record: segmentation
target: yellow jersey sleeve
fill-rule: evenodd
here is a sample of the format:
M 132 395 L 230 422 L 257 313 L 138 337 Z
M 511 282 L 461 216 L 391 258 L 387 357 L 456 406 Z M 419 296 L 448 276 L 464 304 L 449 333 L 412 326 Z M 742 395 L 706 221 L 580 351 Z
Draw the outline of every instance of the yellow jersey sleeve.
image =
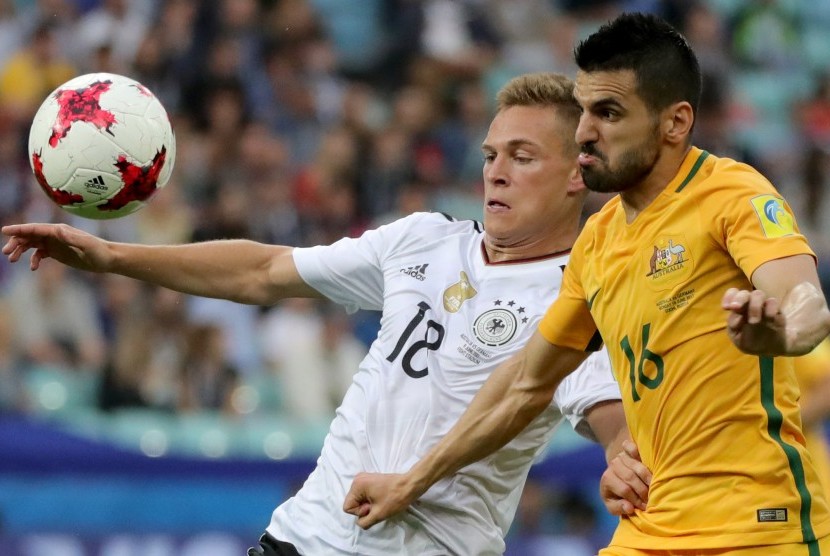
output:
M 799 230 L 791 208 L 785 200 L 763 176 L 746 165 L 722 158 L 718 164 L 718 171 L 712 173 L 709 194 L 702 197 L 699 202 L 703 205 L 703 213 L 714 215 L 714 241 L 727 251 L 749 279 L 758 267 L 769 260 L 802 254 L 815 255 Z
M 587 297 L 580 279 L 584 263 L 585 249 L 581 234 L 575 244 L 564 272 L 562 286 L 558 297 L 548 309 L 539 325 L 539 331 L 548 342 L 559 346 L 586 351 L 598 351 L 602 346 L 602 341 L 590 311 L 590 302 L 592 298 Z

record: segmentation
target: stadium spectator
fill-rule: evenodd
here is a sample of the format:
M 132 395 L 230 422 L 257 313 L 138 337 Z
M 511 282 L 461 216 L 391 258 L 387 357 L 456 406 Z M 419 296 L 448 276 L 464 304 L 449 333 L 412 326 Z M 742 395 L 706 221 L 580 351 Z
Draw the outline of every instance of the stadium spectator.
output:
M 28 407 L 28 402 L 23 385 L 24 374 L 20 364 L 19 355 L 14 348 L 13 342 L 14 330 L 13 316 L 5 300 L 0 297 L 0 414 L 13 411 L 25 411 Z
M 77 67 L 59 50 L 52 24 L 42 23 L 34 32 L 30 41 L 20 47 L 10 58 L 0 72 L 0 102 L 7 109 L 7 113 L 14 116 L 22 128 L 28 126 L 37 109 L 48 94 L 63 83 L 76 75 Z
M 800 22 L 797 13 L 778 0 L 761 0 L 744 4 L 733 16 L 730 22 L 732 42 L 731 50 L 741 67 L 762 70 L 783 70 L 798 64 L 798 60 L 802 51 Z
M 68 372 L 80 372 L 99 373 L 104 359 L 105 348 L 104 337 L 97 317 L 94 293 L 88 282 L 82 280 L 71 270 L 61 265 L 45 265 L 42 273 L 36 277 L 16 276 L 8 291 L 6 297 L 15 325 L 15 347 L 25 365 L 53 367 Z
M 81 15 L 76 24 L 75 33 L 75 50 L 72 54 L 76 60 L 86 61 L 79 67 L 82 73 L 101 71 L 99 67 L 87 65 L 94 59 L 95 52 L 105 47 L 111 51 L 112 63 L 121 68 L 130 67 L 136 59 L 136 54 L 148 30 L 154 3 L 150 0 L 102 0 L 94 8 Z
M 285 409 L 292 415 L 311 423 L 318 423 L 330 420 L 351 382 L 355 372 L 367 351 L 366 347 L 355 338 L 341 315 L 312 300 L 297 299 L 287 301 L 268 310 L 263 316 L 260 331 L 260 339 L 267 370 L 279 385 Z
M 819 234 L 826 235 L 827 229 L 824 224 L 826 209 L 825 202 L 827 197 L 826 193 L 830 179 L 830 72 L 817 75 L 814 89 L 811 94 L 794 106 L 794 124 L 799 133 L 803 147 L 800 167 L 802 175 L 803 191 L 802 209 L 805 216 L 806 223 Z M 822 245 L 827 246 L 826 239 Z
M 232 403 L 232 397 L 241 380 L 241 375 L 229 360 L 224 330 L 216 324 L 197 324 L 188 327 L 180 366 L 179 385 L 179 395 L 177 403 L 177 409 L 184 412 L 217 411 L 232 416 L 236 413 Z

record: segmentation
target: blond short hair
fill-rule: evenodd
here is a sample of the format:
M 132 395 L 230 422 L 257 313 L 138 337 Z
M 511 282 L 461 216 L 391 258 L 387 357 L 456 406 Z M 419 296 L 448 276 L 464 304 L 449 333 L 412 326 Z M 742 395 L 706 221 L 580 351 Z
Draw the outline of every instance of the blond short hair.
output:
M 497 94 L 497 110 L 501 111 L 514 106 L 549 107 L 556 110 L 562 121 L 562 128 L 576 148 L 574 136 L 581 112 L 581 109 L 574 96 L 574 82 L 565 75 L 547 72 L 539 72 L 520 75 L 507 82 Z

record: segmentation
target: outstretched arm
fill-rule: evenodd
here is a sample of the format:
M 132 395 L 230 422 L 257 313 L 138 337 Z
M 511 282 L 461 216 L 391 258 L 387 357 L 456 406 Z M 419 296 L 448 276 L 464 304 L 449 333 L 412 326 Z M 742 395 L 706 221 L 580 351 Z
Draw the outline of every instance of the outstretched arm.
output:
M 744 352 L 770 356 L 787 356 L 802 355 L 809 352 L 830 334 L 830 312 L 821 289 L 814 259 L 808 255 L 798 255 L 769 261 L 758 267 L 751 278 L 755 289 L 751 291 L 732 288 L 726 291 L 722 301 L 722 307 L 729 312 L 727 319 L 727 333 L 734 344 Z
M 367 528 L 405 509 L 439 480 L 496 451 L 520 433 L 551 402 L 555 389 L 564 377 L 575 369 L 586 358 L 586 353 L 549 344 L 537 331 L 521 351 L 496 369 L 481 388 L 468 408 L 448 434 L 422 459 L 405 474 L 358 474 L 344 502 L 344 511 L 359 516 L 358 525 Z
M 13 262 L 18 262 L 24 253 L 31 250 L 30 268 L 36 271 L 43 259 L 52 258 L 71 267 L 92 272 L 106 272 L 119 274 L 189 294 L 207 297 L 221 298 L 248 304 L 269 305 L 285 297 L 322 297 L 302 280 L 294 264 L 291 247 L 267 245 L 246 240 L 226 240 L 170 246 L 151 246 L 110 242 L 64 224 L 23 224 L 2 227 L 2 233 L 10 238 L 1 250 Z

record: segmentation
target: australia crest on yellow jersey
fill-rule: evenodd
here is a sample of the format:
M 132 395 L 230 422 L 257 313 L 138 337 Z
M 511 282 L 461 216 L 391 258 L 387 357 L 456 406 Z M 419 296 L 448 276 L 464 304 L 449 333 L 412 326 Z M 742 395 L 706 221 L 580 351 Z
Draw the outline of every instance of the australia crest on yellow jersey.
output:
M 682 235 L 673 235 L 657 238 L 646 248 L 642 251 L 641 258 L 645 262 L 647 284 L 654 290 L 661 290 L 670 288 L 686 279 L 691 273 L 694 264 L 691 252 L 688 248 L 688 244 Z
M 795 233 L 795 226 L 794 219 L 789 208 L 781 198 L 775 195 L 769 194 L 754 196 L 751 200 L 752 205 L 760 221 L 765 236 L 769 238 L 774 238 L 788 236 Z

